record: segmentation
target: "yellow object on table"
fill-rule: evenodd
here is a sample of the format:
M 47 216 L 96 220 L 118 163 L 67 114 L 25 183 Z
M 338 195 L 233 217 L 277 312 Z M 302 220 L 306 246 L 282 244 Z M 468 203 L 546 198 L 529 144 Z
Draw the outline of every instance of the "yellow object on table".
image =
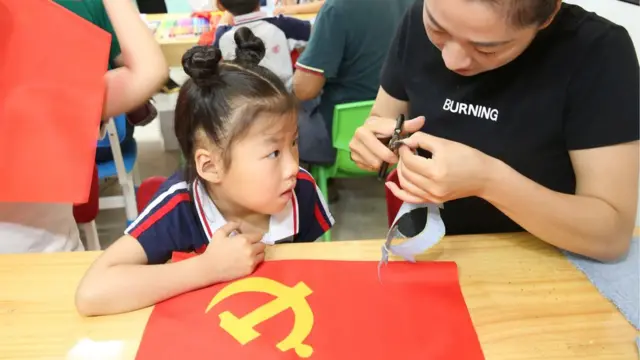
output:
M 419 259 L 429 261 L 455 261 L 458 265 L 462 290 L 487 360 L 573 359 L 578 360 L 630 360 L 638 358 L 634 341 L 636 332 L 611 303 L 602 297 L 582 273 L 577 270 L 554 248 L 528 234 L 512 234 L 456 236 L 446 238 Z M 120 315 L 89 318 L 79 317 L 74 306 L 74 292 L 81 277 L 99 253 L 95 252 L 76 253 L 0 255 L 0 359 L 71 359 L 70 352 L 82 358 L 82 351 L 99 350 L 102 355 L 112 352 L 110 359 L 134 359 L 151 308 Z M 267 249 L 267 260 L 288 259 L 379 260 L 382 240 L 278 245 Z
M 189 18 L 191 14 L 186 13 L 182 14 L 147 14 L 143 15 L 143 19 L 149 23 L 159 23 L 156 33 L 156 39 L 160 45 L 169 66 L 174 67 L 181 67 L 181 60 L 184 53 L 189 49 L 198 43 L 199 36 L 184 36 L 188 34 L 178 34 L 180 37 L 170 37 L 166 36 L 166 32 L 162 29 L 163 24 L 180 19 L 184 19 Z M 303 20 L 312 20 L 318 14 L 298 14 L 291 16 Z M 212 12 L 212 16 L 218 15 L 222 15 L 222 12 Z

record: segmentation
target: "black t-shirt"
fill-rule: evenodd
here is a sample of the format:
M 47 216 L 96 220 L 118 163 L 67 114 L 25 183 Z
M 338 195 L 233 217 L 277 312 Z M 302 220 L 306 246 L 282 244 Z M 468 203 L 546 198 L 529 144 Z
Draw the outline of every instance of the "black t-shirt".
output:
M 424 132 L 471 146 L 493 157 L 500 159 L 523 175 L 548 188 L 562 193 L 575 194 L 576 181 L 568 151 L 614 145 L 639 139 L 640 103 L 639 64 L 632 40 L 624 28 L 574 5 L 564 4 L 552 24 L 538 34 L 527 50 L 509 64 L 494 70 L 471 77 L 460 76 L 446 68 L 439 49 L 429 41 L 423 23 L 423 1 L 418 1 L 406 14 L 393 42 L 381 76 L 381 87 L 394 98 L 409 102 L 409 117 L 426 116 Z M 441 212 L 449 234 L 521 231 L 521 227 L 485 200 L 475 197 L 446 202 Z

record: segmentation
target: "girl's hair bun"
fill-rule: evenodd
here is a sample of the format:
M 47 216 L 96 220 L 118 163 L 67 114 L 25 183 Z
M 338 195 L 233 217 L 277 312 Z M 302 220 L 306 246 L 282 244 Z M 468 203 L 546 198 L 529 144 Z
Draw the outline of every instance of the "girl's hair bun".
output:
M 264 57 L 266 52 L 264 43 L 260 38 L 256 37 L 250 29 L 246 27 L 241 27 L 234 33 L 234 38 L 236 45 L 236 62 L 249 65 L 258 65 Z
M 222 55 L 219 49 L 212 46 L 195 46 L 187 51 L 182 58 L 182 65 L 184 70 L 199 87 L 208 87 L 214 84 L 218 79 L 218 68 Z

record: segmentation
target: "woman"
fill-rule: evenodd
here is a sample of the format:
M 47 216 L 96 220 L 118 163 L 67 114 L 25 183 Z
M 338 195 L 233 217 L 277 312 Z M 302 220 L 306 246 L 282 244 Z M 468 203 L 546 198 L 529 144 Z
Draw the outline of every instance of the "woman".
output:
M 120 67 L 108 71 L 105 75 L 106 92 L 102 118 L 107 119 L 113 116 L 131 111 L 145 102 L 161 87 L 168 75 L 168 69 L 161 50 L 131 1 L 115 0 L 86 0 L 82 2 L 58 0 L 61 5 L 78 14 L 92 17 L 86 19 L 103 28 L 108 27 L 101 21 L 105 19 L 105 10 L 112 25 L 121 48 L 122 56 L 111 54 L 115 61 Z M 0 253 L 75 251 L 83 249 L 72 211 L 74 205 L 63 203 L 59 204 L 41 203 L 0 203 Z M 112 51 L 119 48 L 112 46 Z
M 559 248 L 604 261 L 618 258 L 628 250 L 634 226 L 638 192 L 639 84 L 638 61 L 633 44 L 625 29 L 579 7 L 552 0 L 425 0 L 416 4 L 407 13 L 392 45 L 381 78 L 381 86 L 370 118 L 357 131 L 350 145 L 353 160 L 364 169 L 378 168 L 382 162 L 397 163 L 400 186 L 386 184 L 398 198 L 411 203 L 430 202 L 445 203 L 441 213 L 449 234 L 505 232 L 525 230 Z M 392 134 L 398 114 L 408 115 L 403 130 L 412 134 L 400 148 L 397 156 L 380 141 Z

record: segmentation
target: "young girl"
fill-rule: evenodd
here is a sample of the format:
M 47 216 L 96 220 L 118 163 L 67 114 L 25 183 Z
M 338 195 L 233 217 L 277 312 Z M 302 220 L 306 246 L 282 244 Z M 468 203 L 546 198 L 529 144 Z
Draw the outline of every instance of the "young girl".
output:
M 264 258 L 265 246 L 283 242 L 310 242 L 316 240 L 335 223 L 312 177 L 298 166 L 297 133 L 297 102 L 276 75 L 258 65 L 265 52 L 264 44 L 247 28 L 241 28 L 233 35 L 237 45 L 236 60 L 221 62 L 221 53 L 217 48 L 197 46 L 183 55 L 183 67 L 190 78 L 181 88 L 176 108 L 175 131 L 182 150 L 189 162 L 184 172 L 170 177 L 137 220 L 126 230 L 126 234 L 103 253 L 89 269 L 77 290 L 76 305 L 81 314 L 94 315 L 124 312 L 145 307 L 179 294 L 216 283 L 235 279 L 250 274 Z M 174 251 L 197 252 L 199 256 L 175 263 L 166 263 Z

